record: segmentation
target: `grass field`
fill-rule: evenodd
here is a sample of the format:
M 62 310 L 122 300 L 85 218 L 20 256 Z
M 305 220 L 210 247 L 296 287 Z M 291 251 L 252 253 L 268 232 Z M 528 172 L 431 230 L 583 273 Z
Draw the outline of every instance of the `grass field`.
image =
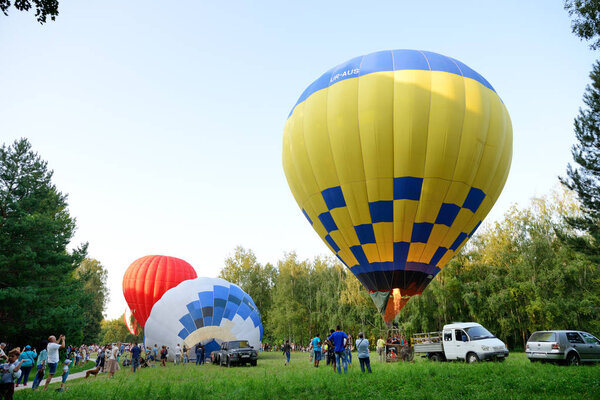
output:
M 228 368 L 209 365 L 197 367 L 193 364 L 143 369 L 132 375 L 130 368 L 122 368 L 110 381 L 105 374 L 93 379 L 72 381 L 68 383 L 69 390 L 61 394 L 51 390 L 44 392 L 20 391 L 15 394 L 16 399 L 43 399 L 50 398 L 73 399 L 193 399 L 204 398 L 227 399 L 305 399 L 309 398 L 420 399 L 583 399 L 588 400 L 600 398 L 600 366 L 567 367 L 529 362 L 524 353 L 512 353 L 504 363 L 489 362 L 472 365 L 458 362 L 448 363 L 434 363 L 417 357 L 414 363 L 384 364 L 372 359 L 373 374 L 362 374 L 355 354 L 347 375 L 337 375 L 324 363 L 317 369 L 311 366 L 306 353 L 292 354 L 291 366 L 284 366 L 284 357 L 278 353 L 260 353 L 258 367 L 236 367 Z

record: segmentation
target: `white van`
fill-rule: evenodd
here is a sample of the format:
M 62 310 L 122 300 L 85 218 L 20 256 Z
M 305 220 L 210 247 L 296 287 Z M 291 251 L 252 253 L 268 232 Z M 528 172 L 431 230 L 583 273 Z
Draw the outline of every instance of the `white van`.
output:
M 423 354 L 432 361 L 462 360 L 472 363 L 484 360 L 495 360 L 502 361 L 508 356 L 509 352 L 505 344 L 481 325 L 473 322 L 466 323 L 454 323 L 445 325 L 442 332 L 432 332 L 413 335 L 414 352 Z

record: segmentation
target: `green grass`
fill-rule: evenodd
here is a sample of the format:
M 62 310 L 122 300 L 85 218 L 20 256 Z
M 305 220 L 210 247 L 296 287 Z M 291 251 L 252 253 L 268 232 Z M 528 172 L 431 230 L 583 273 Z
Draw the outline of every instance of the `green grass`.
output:
M 548 364 L 530 363 L 523 353 L 512 353 L 505 363 L 488 362 L 471 365 L 457 362 L 449 363 L 435 363 L 419 358 L 413 363 L 378 363 L 372 355 L 373 374 L 362 374 L 355 353 L 353 359 L 353 364 L 347 375 L 337 375 L 324 363 L 317 369 L 311 366 L 306 353 L 293 354 L 290 366 L 284 366 L 284 357 L 278 353 L 260 353 L 258 367 L 236 367 L 228 368 L 210 365 L 197 367 L 193 364 L 143 369 L 132 375 L 130 368 L 122 368 L 111 380 L 104 374 L 96 378 L 68 382 L 68 391 L 63 393 L 20 391 L 15 394 L 16 399 L 44 399 L 48 398 L 75 399 L 195 399 L 199 398 L 230 399 L 258 398 L 262 399 L 353 398 L 376 399 L 384 398 L 413 399 L 569 399 L 594 399 L 600 392 L 600 366 L 567 367 Z

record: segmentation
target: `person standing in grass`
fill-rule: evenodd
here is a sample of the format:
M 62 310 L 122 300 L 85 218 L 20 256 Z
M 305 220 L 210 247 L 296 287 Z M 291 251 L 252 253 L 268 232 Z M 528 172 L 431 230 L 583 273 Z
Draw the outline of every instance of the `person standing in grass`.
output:
M 110 351 L 110 355 L 107 366 L 107 371 L 109 375 L 109 378 L 111 378 L 115 375 L 113 374 L 120 369 L 119 362 L 118 364 L 119 346 L 117 345 L 113 345 Z
M 346 355 L 348 362 L 349 367 L 353 366 L 352 365 L 352 352 L 353 338 L 351 334 L 348 334 L 348 339 L 347 337 L 346 345 L 345 349 Z
M 155 344 L 152 348 L 152 353 L 153 361 L 158 361 L 159 359 L 159 352 L 157 344 Z
M 49 375 L 45 383 L 44 390 L 47 390 L 48 386 L 56 371 L 58 365 L 59 359 L 59 350 L 65 347 L 65 336 L 60 334 L 59 339 L 62 342 L 59 344 L 55 336 L 51 336 L 48 338 L 47 355 L 49 371 Z
M 196 365 L 200 365 L 204 363 L 204 351 L 203 347 L 201 343 L 198 343 L 196 346 L 195 350 L 196 358 Z
M 9 351 L 6 363 L 0 365 L 0 398 L 11 400 L 13 399 L 14 387 L 14 380 L 22 375 L 20 370 L 23 360 L 19 361 L 18 360 L 20 353 L 19 349 L 17 348 Z
M 131 358 L 132 372 L 135 373 L 140 364 L 140 360 L 141 350 L 137 342 L 136 342 L 130 351 L 131 351 Z
M 47 360 L 47 350 L 48 340 L 43 340 L 40 347 L 42 349 L 39 354 L 37 358 L 37 371 L 32 384 L 32 388 L 33 390 L 37 389 L 44 377 Z
M 168 351 L 166 345 L 163 345 L 160 352 L 161 366 L 166 367 L 166 362 L 168 354 Z
M 185 343 L 183 346 L 183 351 L 182 349 L 183 355 L 183 364 L 189 363 L 187 362 L 189 361 L 188 354 L 188 349 Z
M 20 377 L 18 378 L 16 386 L 17 388 L 23 379 L 23 385 L 27 386 L 29 375 L 34 365 L 37 354 L 34 348 L 33 351 L 30 345 L 26 345 L 23 352 L 19 356 L 19 360 L 22 360 L 21 369 L 22 373 Z
M 283 354 L 286 356 L 286 361 L 284 365 L 286 365 L 287 366 L 290 362 L 291 351 L 291 347 L 288 339 L 285 343 L 282 347 Z
M 180 363 L 181 357 L 181 348 L 178 342 L 175 349 L 174 365 L 178 365 Z
M 342 331 L 340 325 L 338 325 L 335 332 L 330 335 L 328 339 L 334 346 L 335 357 L 335 361 L 337 365 L 337 370 L 338 374 L 341 374 L 341 368 L 343 364 L 344 373 L 347 374 L 348 365 L 347 362 L 345 348 L 348 337 L 346 333 Z
M 312 339 L 311 344 L 313 351 L 314 367 L 318 368 L 320 360 L 321 360 L 321 340 L 318 333 L 317 333 L 315 337 Z
M 380 362 L 384 362 L 385 360 L 385 348 L 386 344 L 382 336 L 380 336 L 380 337 L 377 341 L 376 347 Z
M 366 366 L 368 373 L 372 373 L 371 372 L 369 353 L 369 342 L 364 336 L 363 332 L 360 332 L 356 341 L 356 346 L 358 354 L 358 358 L 360 363 L 361 370 L 364 374 Z
M 62 377 L 61 384 L 60 388 L 59 388 L 55 390 L 61 392 L 65 391 L 65 384 L 68 378 L 69 374 L 69 366 L 71 362 L 71 359 L 67 358 L 64 362 Z

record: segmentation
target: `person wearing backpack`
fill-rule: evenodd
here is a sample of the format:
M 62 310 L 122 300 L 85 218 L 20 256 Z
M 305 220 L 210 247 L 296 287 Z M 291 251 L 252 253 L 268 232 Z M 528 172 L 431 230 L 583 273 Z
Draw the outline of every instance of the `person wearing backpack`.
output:
M 165 367 L 168 354 L 168 350 L 166 346 L 167 345 L 163 345 L 161 350 L 160 352 L 161 366 Z
M 356 346 L 361 369 L 364 374 L 366 368 L 369 374 L 371 371 L 369 353 L 369 344 L 368 340 L 364 338 L 363 332 L 360 332 L 356 341 Z

